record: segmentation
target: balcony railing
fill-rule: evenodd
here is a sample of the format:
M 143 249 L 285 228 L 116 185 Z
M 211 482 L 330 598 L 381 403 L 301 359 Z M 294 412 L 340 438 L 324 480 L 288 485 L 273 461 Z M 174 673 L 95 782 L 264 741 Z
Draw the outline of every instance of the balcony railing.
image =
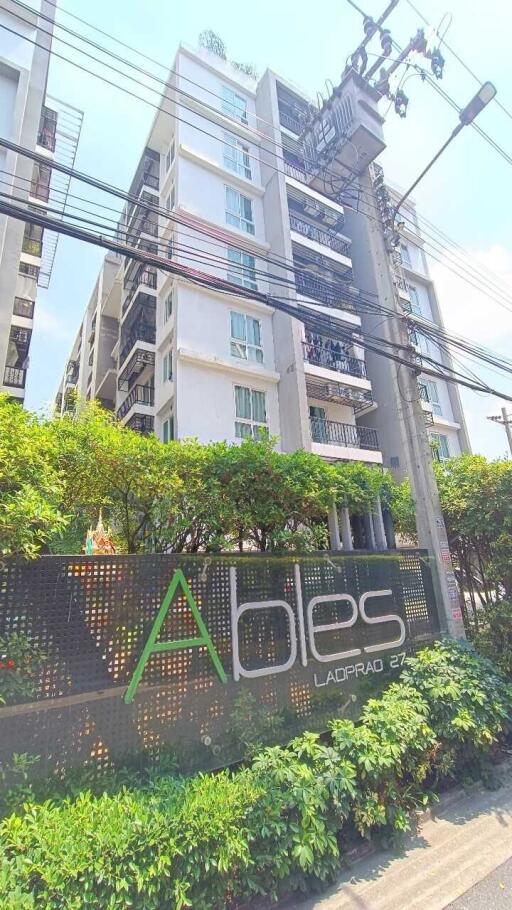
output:
M 362 378 L 366 378 L 366 366 L 364 361 L 355 357 L 349 356 L 342 351 L 338 351 L 331 347 L 326 347 L 324 343 L 320 344 L 316 344 L 312 342 L 303 342 L 304 359 L 308 362 L 312 364 L 325 367 L 334 371 Z
M 117 412 L 118 419 L 122 419 L 135 404 L 143 404 L 149 406 L 154 406 L 154 387 L 148 387 L 140 385 L 135 385 L 119 408 Z
M 311 434 L 313 442 L 355 448 L 371 450 L 378 450 L 379 446 L 376 429 L 337 422 L 315 417 L 310 417 Z
M 126 284 L 132 284 L 131 289 L 123 305 L 123 311 L 126 312 L 139 288 L 142 285 L 151 289 L 156 290 L 157 286 L 157 272 L 155 268 L 142 265 L 133 278 L 128 280 Z
M 308 183 L 308 176 L 304 168 L 297 162 L 297 163 L 289 159 L 288 160 L 285 155 L 284 160 L 284 170 L 287 175 L 303 183 Z
M 155 326 L 144 324 L 137 324 L 132 328 L 122 349 L 120 355 L 120 364 L 122 364 L 128 356 L 135 344 L 139 341 L 143 341 L 152 344 L 154 344 L 156 340 L 156 330 Z
M 313 299 L 319 301 L 328 306 L 350 311 L 355 311 L 354 303 L 345 297 L 345 286 L 339 283 L 331 283 L 315 277 L 303 272 L 297 271 L 295 276 L 297 292 Z
M 19 368 L 10 366 L 6 366 L 4 370 L 4 385 L 17 388 L 24 388 L 26 379 L 26 369 Z
M 290 223 L 291 229 L 318 243 L 328 247 L 335 252 L 348 256 L 350 255 L 350 244 L 336 236 L 306 221 L 290 212 Z
M 136 431 L 144 435 L 151 434 L 154 430 L 154 417 L 150 415 L 140 414 L 134 413 L 130 419 L 126 424 L 127 427 Z
M 14 297 L 13 314 L 19 316 L 31 319 L 33 318 L 35 301 L 26 298 Z
M 279 117 L 281 125 L 293 132 L 300 135 L 303 131 L 304 125 L 298 117 L 291 113 L 285 110 L 280 105 L 279 110 Z

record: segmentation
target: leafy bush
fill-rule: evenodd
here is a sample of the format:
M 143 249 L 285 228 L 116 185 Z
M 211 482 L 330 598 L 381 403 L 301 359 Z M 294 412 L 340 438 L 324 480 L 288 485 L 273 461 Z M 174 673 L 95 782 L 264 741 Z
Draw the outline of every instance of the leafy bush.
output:
M 419 693 L 410 686 L 400 683 L 391 685 L 381 698 L 369 700 L 362 712 L 361 723 L 356 726 L 352 721 L 336 720 L 330 725 L 335 748 L 342 757 L 351 758 L 355 763 L 357 775 L 357 788 L 352 807 L 352 816 L 356 830 L 365 837 L 374 829 L 383 828 L 393 831 L 402 831 L 408 828 L 410 810 L 425 803 L 426 797 L 423 787 L 436 741 L 434 733 L 428 722 L 429 708 Z
M 462 645 L 450 640 L 446 640 L 432 648 L 423 650 L 415 657 L 408 660 L 402 679 L 421 694 L 429 708 L 428 720 L 438 742 L 434 767 L 438 775 L 454 777 L 461 774 L 474 774 L 481 766 L 482 761 L 493 749 L 501 737 L 510 727 L 512 696 L 512 688 L 491 662 L 478 655 L 470 645 Z
M 256 895 L 278 895 L 288 889 L 306 889 L 333 877 L 346 841 L 355 832 L 368 838 L 375 832 L 401 832 L 408 826 L 410 810 L 427 802 L 430 789 L 439 777 L 464 773 L 490 753 L 508 727 L 512 706 L 512 689 L 500 672 L 468 646 L 444 641 L 408 660 L 400 682 L 391 684 L 381 697 L 369 699 L 357 724 L 347 720 L 332 721 L 329 737 L 307 732 L 284 747 L 276 746 L 262 750 L 246 768 L 184 779 L 161 772 L 117 777 L 126 784 L 115 789 L 115 778 L 107 784 L 110 791 L 94 795 L 89 789 L 63 800 L 25 806 L 22 813 L 5 819 L 0 828 L 0 889 L 6 910 L 158 910 L 181 910 L 186 907 L 219 910 Z M 251 734 L 255 743 L 260 734 L 257 723 Z M 251 710 L 247 700 L 240 708 Z
M 473 634 L 473 642 L 476 648 L 482 655 L 495 662 L 500 669 L 507 677 L 512 678 L 512 602 L 501 601 L 485 609 L 478 628 Z
M 46 658 L 44 652 L 37 646 L 32 643 L 26 635 L 19 633 L 14 633 L 6 637 L 0 635 L 0 703 L 9 704 L 25 701 L 35 693 L 37 676 Z

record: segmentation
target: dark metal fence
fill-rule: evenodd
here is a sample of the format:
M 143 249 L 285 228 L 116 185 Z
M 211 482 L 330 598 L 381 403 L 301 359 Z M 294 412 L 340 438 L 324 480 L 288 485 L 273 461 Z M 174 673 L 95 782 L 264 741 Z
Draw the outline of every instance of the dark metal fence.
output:
M 324 729 L 329 718 L 343 711 L 357 712 L 362 702 L 400 667 L 405 655 L 439 633 L 429 560 L 425 551 L 405 550 L 379 554 L 315 554 L 299 557 L 246 556 L 196 557 L 173 555 L 96 557 L 66 556 L 44 557 L 33 563 L 9 562 L 0 573 L 0 640 L 5 643 L 0 659 L 0 692 L 12 691 L 0 711 L 0 764 L 9 763 L 14 752 L 39 756 L 38 770 L 42 775 L 81 764 L 106 769 L 130 754 L 155 754 L 171 749 L 184 769 L 225 765 L 240 758 L 249 735 L 268 742 L 285 739 L 303 729 Z M 17 674 L 24 685 L 5 690 L 9 675 Z

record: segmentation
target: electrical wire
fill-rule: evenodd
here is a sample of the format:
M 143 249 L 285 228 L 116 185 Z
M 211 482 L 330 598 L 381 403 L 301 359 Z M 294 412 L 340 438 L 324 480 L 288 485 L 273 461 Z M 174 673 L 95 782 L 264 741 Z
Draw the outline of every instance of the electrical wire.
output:
M 209 133 L 205 132 L 207 131 L 201 130 L 201 132 L 204 132 L 208 135 L 212 138 L 214 138 L 219 141 L 223 141 L 224 140 L 219 137 Z M 127 77 L 128 78 L 133 79 L 133 77 L 128 76 L 129 75 L 123 73 L 115 68 L 113 68 L 115 72 L 117 72 Z M 82 53 L 87 53 L 80 50 L 82 49 L 77 48 L 73 45 L 68 45 L 71 46 L 73 49 L 77 50 Z M 97 57 L 92 59 L 94 59 L 101 64 L 107 66 L 108 68 L 109 65 L 104 63 L 104 61 L 98 61 Z M 148 102 L 147 99 L 140 98 L 141 97 L 139 96 L 140 100 L 145 102 L 151 104 L 151 102 Z M 133 66 L 129 61 L 123 61 L 126 65 Z M 465 278 L 467 276 L 461 276 L 460 273 L 455 272 L 455 274 L 459 276 L 457 277 L 461 277 Z M 76 33 L 73 32 L 73 34 L 78 35 L 84 41 L 88 39 L 86 39 Z M 250 158 L 254 158 L 256 160 L 260 160 L 255 156 L 249 155 Z M 19 5 L 23 7 L 25 5 L 20 3 L 19 4 L 19 0 L 15 0 L 18 4 Z M 115 87 L 119 88 L 124 91 L 126 90 L 122 87 L 117 85 Z M 195 128 L 200 129 L 200 128 L 193 124 L 188 124 Z M 166 111 L 163 112 L 169 114 L 169 116 L 174 117 L 170 112 Z M 109 52 L 102 48 L 101 50 L 105 53 Z M 285 161 L 285 157 L 281 157 L 281 161 Z M 175 117 L 175 119 L 180 120 L 183 118 Z M 148 74 L 151 75 L 153 79 L 154 78 L 159 78 L 157 77 L 153 77 L 153 74 Z M 142 84 L 136 80 L 132 80 L 137 82 L 137 84 Z M 161 96 L 161 92 L 158 91 L 159 96 L 160 98 Z M 451 103 L 458 109 L 454 102 Z M 97 75 L 99 74 L 92 73 L 90 74 L 98 76 Z M 57 38 L 57 40 L 61 40 L 62 41 L 64 39 Z M 494 298 L 499 304 L 499 302 L 494 296 L 493 300 Z M 163 84 L 163 80 L 159 80 L 162 84 Z M 153 91 L 157 91 L 156 89 L 150 89 Z M 204 119 L 209 120 L 209 118 L 204 117 Z M 181 122 L 188 123 L 187 121 L 183 121 Z M 68 42 L 64 42 L 65 44 L 69 44 Z M 150 87 L 144 86 L 142 87 L 146 88 Z M 152 105 L 153 107 L 157 107 L 156 105 Z M 55 53 L 52 51 L 50 51 L 50 53 Z M 67 61 L 72 63 L 74 62 L 72 61 Z M 89 73 L 91 71 L 85 70 Z M 121 58 L 117 58 L 121 60 L 123 59 Z M 168 100 L 173 100 L 171 99 L 165 99 Z M 87 54 L 86 54 L 88 56 L 92 56 Z M 68 59 L 66 58 L 61 58 L 64 59 Z M 77 64 L 72 64 L 75 65 L 79 65 Z M 20 17 L 18 16 L 18 18 L 22 18 Z M 210 110 L 212 110 L 211 107 Z M 278 170 L 277 167 L 276 170 Z M 426 71 L 421 71 L 424 72 Z M 178 102 L 173 102 L 176 103 Z M 208 121 L 211 122 L 213 121 Z M 512 158 L 511 161 L 512 163 Z
M 452 47 L 447 42 L 445 38 L 443 38 L 442 44 L 459 63 L 473 78 L 480 86 L 483 82 L 470 67 Z M 406 0 L 407 4 L 426 25 L 430 25 L 428 20 L 411 0 Z M 512 113 L 500 100 L 496 95 L 493 101 L 512 121 Z

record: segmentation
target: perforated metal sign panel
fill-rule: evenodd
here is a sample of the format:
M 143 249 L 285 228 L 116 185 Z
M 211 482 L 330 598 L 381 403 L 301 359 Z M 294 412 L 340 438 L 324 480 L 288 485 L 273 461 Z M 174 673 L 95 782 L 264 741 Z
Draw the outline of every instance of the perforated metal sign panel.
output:
M 0 761 L 9 761 L 15 751 L 39 756 L 38 771 L 43 774 L 86 763 L 104 769 L 131 755 L 172 751 L 183 769 L 220 766 L 239 759 L 248 744 L 283 741 L 302 729 L 324 729 L 329 717 L 356 715 L 366 697 L 400 670 L 405 654 L 434 639 L 439 629 L 430 566 L 426 551 L 407 550 L 382 554 L 317 554 L 301 558 L 262 556 L 193 557 L 174 555 L 92 557 L 44 557 L 31 564 L 13 561 L 0 574 L 0 637 L 6 645 L 0 659 L 0 692 L 7 691 L 7 703 L 0 707 Z

